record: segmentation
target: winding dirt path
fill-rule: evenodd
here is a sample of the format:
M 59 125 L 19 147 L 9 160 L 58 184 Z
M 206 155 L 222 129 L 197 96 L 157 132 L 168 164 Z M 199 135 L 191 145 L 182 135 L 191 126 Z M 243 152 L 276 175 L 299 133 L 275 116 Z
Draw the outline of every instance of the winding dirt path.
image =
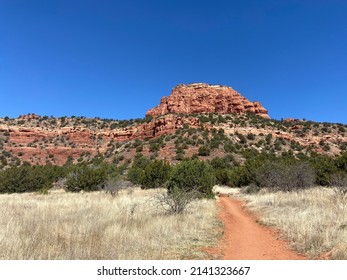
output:
M 221 246 L 223 251 L 223 259 L 244 260 L 301 260 L 306 258 L 295 252 L 291 251 L 285 241 L 279 239 L 278 234 L 274 231 L 257 223 L 255 217 L 242 207 L 245 203 L 245 202 L 229 197 L 220 197 L 219 200 L 220 211 L 219 216 L 224 224 L 224 235 Z

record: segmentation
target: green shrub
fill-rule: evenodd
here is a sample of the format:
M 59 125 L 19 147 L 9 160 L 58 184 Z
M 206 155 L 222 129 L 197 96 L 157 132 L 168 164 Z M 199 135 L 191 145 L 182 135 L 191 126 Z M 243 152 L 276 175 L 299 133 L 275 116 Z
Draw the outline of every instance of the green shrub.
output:
M 252 182 L 252 177 L 249 172 L 245 166 L 238 166 L 231 170 L 228 175 L 228 185 L 232 187 L 239 187 L 246 186 Z
M 141 185 L 144 179 L 144 170 L 140 168 L 135 166 L 134 168 L 134 166 L 130 168 L 127 174 L 127 176 L 128 180 L 135 184 L 137 184 Z
M 230 170 L 226 168 L 222 168 L 224 169 L 219 169 L 215 170 L 216 183 L 220 185 L 230 185 Z
M 246 144 L 247 142 L 247 140 L 245 136 L 241 134 L 238 133 L 237 136 L 239 139 L 239 143 L 242 144 Z
M 52 183 L 59 178 L 64 176 L 66 167 L 61 167 L 49 165 L 43 166 L 36 166 L 24 165 L 19 167 L 13 166 L 0 172 L 0 193 L 29 192 L 37 191 L 43 189 L 49 189 L 52 187 Z
M 345 152 L 341 154 L 342 155 L 338 157 L 335 161 L 336 167 L 340 170 L 346 172 L 347 172 L 347 152 Z
M 201 156 L 209 156 L 210 154 L 210 148 L 207 146 L 201 146 L 198 151 L 198 155 Z
M 230 171 L 234 166 L 234 158 L 230 155 L 229 155 L 222 158 L 217 157 L 210 161 L 210 163 L 214 170 L 216 179 L 216 182 L 221 185 L 230 185 Z
M 30 180 L 32 176 L 31 177 L 30 167 L 12 167 L 8 169 L 5 169 L 7 170 L 1 172 L 0 179 L 0 192 L 3 193 L 24 192 L 28 191 L 32 191 L 31 188 L 31 184 Z
M 331 176 L 333 174 L 337 173 L 338 169 L 336 165 L 336 160 L 335 162 L 333 158 L 327 156 L 321 155 L 315 155 L 311 157 L 310 162 L 315 172 L 316 176 L 316 183 L 317 185 L 326 186 L 330 184 Z
M 167 182 L 171 168 L 169 164 L 167 162 L 160 160 L 155 160 L 153 161 L 152 161 L 145 167 L 142 182 L 142 187 L 146 189 L 151 188 L 156 188 L 163 187 L 166 182 Z
M 236 152 L 237 150 L 234 145 L 231 141 L 227 141 L 224 145 L 224 151 L 227 153 Z
M 255 134 L 252 133 L 248 133 L 247 135 L 247 139 L 250 140 L 255 140 Z
M 184 158 L 184 152 L 181 152 L 177 153 L 176 151 L 176 154 L 175 159 L 179 161 L 182 161 Z
M 231 154 L 226 156 L 222 158 L 218 157 L 216 157 L 210 161 L 211 166 L 216 170 L 221 169 L 230 168 L 234 166 L 234 159 Z
M 265 140 L 267 144 L 270 144 L 273 137 L 271 133 L 270 133 L 266 136 Z
M 135 184 L 141 185 L 143 189 L 144 188 L 155 188 L 162 187 L 168 179 L 171 168 L 167 162 L 160 160 L 150 160 L 141 155 L 136 155 L 133 162 L 132 167 L 128 171 L 127 176 L 128 180 Z
M 66 190 L 71 192 L 90 191 L 95 191 L 99 190 L 103 188 L 103 184 L 106 182 L 107 178 L 105 170 L 102 168 L 95 168 L 83 165 L 76 168 L 75 170 L 68 174 L 66 184 Z
M 189 159 L 182 162 L 174 167 L 170 175 L 167 185 L 169 192 L 176 188 L 183 190 L 187 192 L 194 191 L 198 192 L 202 197 L 212 197 L 212 188 L 216 181 L 213 169 L 208 163 L 202 161 Z
M 139 153 L 143 151 L 143 146 L 141 143 L 140 145 L 136 147 L 136 152 Z
M 159 150 L 160 147 L 158 143 L 151 143 L 149 147 L 149 151 L 152 152 L 160 151 Z

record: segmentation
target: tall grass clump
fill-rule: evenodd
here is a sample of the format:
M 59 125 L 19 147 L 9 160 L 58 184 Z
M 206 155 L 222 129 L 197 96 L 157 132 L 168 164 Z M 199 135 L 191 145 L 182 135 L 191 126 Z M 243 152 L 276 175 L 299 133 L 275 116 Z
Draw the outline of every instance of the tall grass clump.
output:
M 262 192 L 250 195 L 243 195 L 249 202 L 248 206 L 260 216 L 260 221 L 266 225 L 273 226 L 281 230 L 285 238 L 290 241 L 294 249 L 306 255 L 311 258 L 320 258 L 323 256 L 334 259 L 347 259 L 347 196 L 343 196 L 333 188 L 317 187 L 300 191 L 290 192 Z

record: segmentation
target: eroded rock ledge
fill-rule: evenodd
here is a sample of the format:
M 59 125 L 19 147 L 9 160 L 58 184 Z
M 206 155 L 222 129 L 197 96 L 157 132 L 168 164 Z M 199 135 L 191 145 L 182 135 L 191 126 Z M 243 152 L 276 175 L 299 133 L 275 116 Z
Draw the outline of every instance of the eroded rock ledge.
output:
M 230 87 L 218 85 L 211 85 L 204 83 L 194 83 L 186 85 L 181 84 L 173 88 L 170 96 L 162 98 L 159 105 L 147 111 L 146 116 L 154 116 L 165 115 L 170 113 L 181 114 L 213 113 L 225 114 L 230 113 L 240 113 L 240 114 L 248 112 L 253 113 L 259 116 L 269 119 L 268 111 L 258 102 L 251 102 L 236 91 Z

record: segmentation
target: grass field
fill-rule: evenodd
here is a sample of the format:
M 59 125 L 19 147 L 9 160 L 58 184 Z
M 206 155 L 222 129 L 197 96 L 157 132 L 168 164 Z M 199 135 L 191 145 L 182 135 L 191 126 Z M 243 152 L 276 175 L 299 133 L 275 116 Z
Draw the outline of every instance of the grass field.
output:
M 280 192 L 274 193 L 259 192 L 258 194 L 246 195 L 241 196 L 249 201 L 248 206 L 251 210 L 257 213 L 260 218 L 259 222 L 280 229 L 286 239 L 291 243 L 293 248 L 311 258 L 347 259 L 347 198 L 338 194 L 332 189 L 319 187 L 297 192 L 287 193 Z
M 157 206 L 154 198 L 158 190 L 129 189 L 122 191 L 115 197 L 102 192 L 84 193 L 66 193 L 62 191 L 51 192 L 48 196 L 32 193 L 22 194 L 0 195 L 0 259 L 128 259 L 206 259 L 206 255 L 199 248 L 216 245 L 221 234 L 221 226 L 216 217 L 217 208 L 215 200 L 203 200 L 195 201 L 186 213 L 179 215 L 169 215 Z
M 170 259 L 204 259 L 209 257 L 200 249 L 216 246 L 221 235 L 221 224 L 217 219 L 217 208 L 215 200 L 196 200 L 185 213 L 180 215 L 169 215 L 157 205 L 155 198 L 157 193 L 164 190 L 127 189 L 114 196 L 102 192 L 84 193 L 66 193 L 62 191 L 54 191 L 47 195 L 32 193 L 22 194 L 0 195 L 0 259 Z M 258 215 L 260 223 L 280 229 L 283 237 L 289 241 L 293 248 L 311 258 L 347 259 L 347 197 L 343 197 L 330 189 L 320 187 L 298 192 L 286 193 L 281 192 L 271 193 L 262 191 L 256 194 L 243 194 L 234 189 L 217 187 L 216 192 L 229 193 L 247 200 L 249 208 Z

